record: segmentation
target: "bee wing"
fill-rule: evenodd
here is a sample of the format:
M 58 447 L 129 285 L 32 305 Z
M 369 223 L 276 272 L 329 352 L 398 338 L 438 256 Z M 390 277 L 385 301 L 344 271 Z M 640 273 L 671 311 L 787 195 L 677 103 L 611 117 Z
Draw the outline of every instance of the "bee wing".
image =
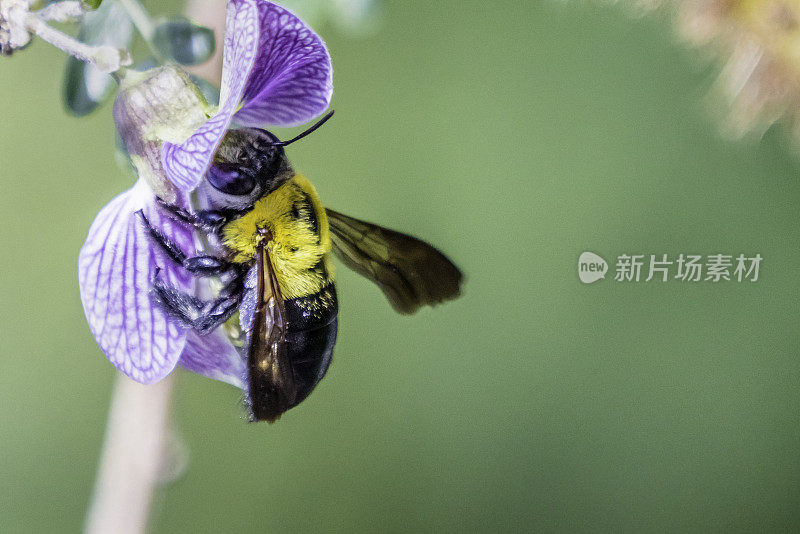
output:
M 332 237 L 333 252 L 348 267 L 376 283 L 380 287 L 395 310 L 404 314 L 415 313 L 422 305 L 433 305 L 458 297 L 463 276 L 457 267 L 443 254 L 432 246 L 414 237 L 344 215 L 335 211 L 326 209 Z
M 249 324 L 248 360 L 249 394 L 250 404 L 254 420 L 266 420 L 273 423 L 278 417 L 296 403 L 297 392 L 291 361 L 287 355 L 286 338 L 287 329 L 286 314 L 280 289 L 265 246 L 260 245 L 257 250 L 256 267 L 255 304 Z

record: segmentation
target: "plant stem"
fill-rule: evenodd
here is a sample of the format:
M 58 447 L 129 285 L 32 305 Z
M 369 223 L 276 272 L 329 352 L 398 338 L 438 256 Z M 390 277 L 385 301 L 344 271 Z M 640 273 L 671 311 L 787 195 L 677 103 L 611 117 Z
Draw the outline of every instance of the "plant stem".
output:
M 126 51 L 122 51 L 108 46 L 93 47 L 80 42 L 68 35 L 51 27 L 47 23 L 34 13 L 25 13 L 21 22 L 25 29 L 67 53 L 82 61 L 96 65 L 101 71 L 110 73 L 118 70 L 122 67 L 131 63 L 130 57 Z
M 155 27 L 149 14 L 142 4 L 137 0 L 116 0 L 128 14 L 134 26 L 147 45 L 150 51 L 160 64 L 163 64 L 165 59 L 161 53 L 155 46 L 153 42 Z
M 127 12 L 137 30 L 148 43 L 152 38 L 154 31 L 154 26 L 148 13 L 138 0 L 116 0 Z
M 115 383 L 108 419 L 105 440 L 93 496 L 86 519 L 85 530 L 86 534 L 138 534 L 146 531 L 153 494 L 159 480 L 169 436 L 169 422 L 168 411 L 173 379 L 171 375 L 156 384 L 146 386 L 135 382 L 119 373 Z

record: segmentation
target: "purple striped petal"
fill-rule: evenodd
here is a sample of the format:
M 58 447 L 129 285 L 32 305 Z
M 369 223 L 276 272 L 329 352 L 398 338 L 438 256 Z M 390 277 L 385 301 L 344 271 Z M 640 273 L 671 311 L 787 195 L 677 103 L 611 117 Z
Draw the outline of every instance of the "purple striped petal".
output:
M 210 334 L 203 336 L 193 331 L 187 333 L 186 346 L 180 358 L 179 364 L 186 369 L 213 379 L 223 381 L 243 389 L 245 388 L 247 371 L 245 359 L 241 356 L 230 342 L 222 329 L 218 328 Z
M 151 280 L 158 266 L 162 269 L 161 276 L 177 287 L 188 291 L 191 287 L 191 277 L 155 249 L 134 212 L 142 208 L 149 221 L 185 250 L 192 251 L 192 231 L 160 213 L 154 203 L 154 195 L 141 178 L 131 189 L 119 195 L 103 208 L 93 222 L 79 256 L 79 283 L 81 299 L 92 334 L 111 363 L 132 379 L 145 384 L 156 382 L 171 372 L 177 363 L 186 343 L 186 330 L 151 301 L 149 293 Z
M 260 31 L 257 56 L 244 92 L 243 107 L 233 116 L 238 125 L 255 127 L 276 126 L 296 126 L 310 121 L 325 111 L 330 103 L 333 89 L 331 60 L 325 45 L 321 38 L 299 18 L 284 8 L 264 0 L 257 0 Z
M 187 192 L 195 189 L 205 174 L 240 102 L 257 53 L 258 39 L 258 11 L 255 0 L 230 0 L 228 4 L 220 101 L 219 111 L 198 129 L 185 141 L 178 145 L 167 142 L 162 145 L 162 160 L 165 172 L 170 181 L 182 191 Z

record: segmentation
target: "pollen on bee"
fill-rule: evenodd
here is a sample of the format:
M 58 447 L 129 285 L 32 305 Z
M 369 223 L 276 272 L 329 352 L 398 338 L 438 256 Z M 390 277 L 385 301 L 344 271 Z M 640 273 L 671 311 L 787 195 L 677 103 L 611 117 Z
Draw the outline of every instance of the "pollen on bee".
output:
M 296 175 L 277 189 L 257 201 L 249 212 L 227 224 L 223 229 L 223 243 L 234 255 L 234 261 L 244 263 L 254 260 L 259 246 L 266 243 L 272 265 L 284 298 L 294 298 L 316 293 L 329 281 L 329 273 L 318 273 L 312 270 L 331 251 L 326 215 L 313 187 L 303 176 Z M 314 217 L 302 216 L 304 213 L 313 213 Z M 297 205 L 302 205 L 303 209 L 297 211 Z M 299 218 L 293 215 L 300 214 Z

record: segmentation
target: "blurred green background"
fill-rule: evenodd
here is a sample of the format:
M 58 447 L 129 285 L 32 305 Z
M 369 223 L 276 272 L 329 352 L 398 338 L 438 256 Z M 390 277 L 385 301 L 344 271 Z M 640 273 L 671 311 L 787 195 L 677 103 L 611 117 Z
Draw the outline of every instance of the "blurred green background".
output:
M 800 528 L 800 383 L 798 162 L 778 127 L 756 142 L 723 141 L 702 102 L 716 71 L 676 42 L 666 18 L 630 19 L 621 10 L 578 3 L 443 0 L 438 2 L 385 2 L 383 27 L 373 36 L 354 39 L 324 24 L 318 27 L 333 53 L 336 119 L 288 152 L 296 167 L 313 180 L 325 202 L 335 209 L 424 237 L 451 255 L 469 276 L 461 300 L 408 318 L 395 315 L 375 286 L 340 267 L 340 336 L 330 373 L 310 398 L 274 425 L 246 424 L 237 389 L 179 370 L 173 415 L 191 453 L 186 475 L 156 495 L 152 532 L 271 532 L 788 531 Z M 64 56 L 42 42 L 0 63 L 0 464 L 0 529 L 4 532 L 72 532 L 80 530 L 93 483 L 115 371 L 96 346 L 85 322 L 77 290 L 76 257 L 93 217 L 108 200 L 131 184 L 112 161 L 113 129 L 108 106 L 86 120 L 69 118 L 59 102 Z M 577 280 L 577 256 L 588 249 L 612 261 L 618 254 L 760 253 L 764 258 L 758 283 L 619 283 L 610 278 L 586 287 Z M 178 5 L 149 3 L 155 12 L 176 11 Z

